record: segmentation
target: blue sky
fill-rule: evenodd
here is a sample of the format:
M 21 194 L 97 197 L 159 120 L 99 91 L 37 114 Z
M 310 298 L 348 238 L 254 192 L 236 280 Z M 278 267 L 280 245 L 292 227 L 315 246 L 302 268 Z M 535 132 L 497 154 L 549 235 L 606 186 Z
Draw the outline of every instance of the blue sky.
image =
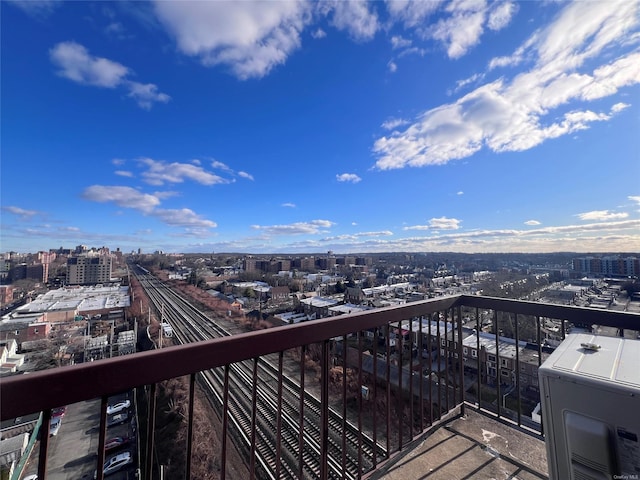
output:
M 1 250 L 23 252 L 83 244 L 127 251 L 288 253 L 323 252 L 445 251 L 476 252 L 640 252 L 640 3 L 631 1 L 521 2 L 472 0 L 448 2 L 267 1 L 253 2 L 67 2 L 37 0 L 1 2 Z

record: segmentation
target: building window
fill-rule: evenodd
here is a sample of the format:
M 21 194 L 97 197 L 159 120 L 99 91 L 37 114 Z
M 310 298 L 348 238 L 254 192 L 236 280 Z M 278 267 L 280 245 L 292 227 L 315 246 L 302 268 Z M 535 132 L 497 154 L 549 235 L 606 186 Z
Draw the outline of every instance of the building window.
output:
M 15 335 L 19 335 L 20 334 L 20 330 L 15 330 Z
M 446 339 L 444 338 L 442 338 L 441 341 L 442 346 L 446 346 Z
M 496 369 L 494 368 L 488 368 L 488 375 L 492 377 L 495 377 L 496 375 Z
M 521 367 L 520 365 L 521 372 L 526 372 L 526 364 L 521 364 Z
M 501 375 L 504 377 L 508 377 L 509 375 L 509 371 L 507 370 L 501 370 Z
M 468 348 L 466 347 L 464 347 L 463 350 L 464 355 L 468 355 Z
M 471 350 L 471 354 L 473 358 L 477 358 L 477 350 L 473 349 Z
M 39 331 L 38 328 L 34 328 L 34 334 L 38 334 Z
M 444 349 L 440 349 L 440 353 L 442 357 L 443 356 L 445 355 L 445 351 Z
M 508 360 L 503 358 L 501 360 L 501 366 L 503 367 L 507 367 L 508 365 Z
M 492 362 L 495 362 L 496 360 L 496 356 L 494 355 L 488 355 L 488 360 Z

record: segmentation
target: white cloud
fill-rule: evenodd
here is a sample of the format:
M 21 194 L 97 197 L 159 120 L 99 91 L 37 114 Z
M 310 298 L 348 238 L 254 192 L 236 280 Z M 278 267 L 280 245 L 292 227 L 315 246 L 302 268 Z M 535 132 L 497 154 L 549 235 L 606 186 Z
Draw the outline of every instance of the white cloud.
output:
M 401 36 L 396 35 L 391 37 L 391 41 L 392 49 L 406 48 L 407 47 L 411 46 L 412 42 L 410 39 L 406 39 Z
M 139 161 L 148 168 L 142 175 L 143 179 L 148 183 L 152 185 L 162 185 L 165 183 L 181 183 L 186 179 L 188 179 L 204 185 L 211 185 L 229 183 L 228 180 L 206 171 L 202 167 L 188 163 L 177 163 L 179 162 L 167 163 L 148 158 L 144 158 Z
M 387 65 L 389 70 L 391 73 L 395 73 L 397 70 L 397 64 L 392 61 L 389 61 Z
M 462 191 L 458 191 L 457 194 L 459 196 L 464 195 L 464 192 Z
M 351 234 L 347 234 L 339 235 L 331 237 L 327 237 L 320 240 L 322 242 L 335 241 L 356 240 L 360 238 L 367 237 L 375 237 L 392 236 L 393 232 L 387 230 L 383 231 L 363 232 Z
M 149 111 L 155 102 L 166 103 L 172 98 L 168 95 L 158 91 L 158 87 L 154 84 L 144 84 L 136 82 L 127 82 L 127 85 L 130 90 L 128 96 L 135 99 L 140 107 Z
M 7 0 L 7 2 L 19 8 L 29 15 L 35 18 L 44 18 L 51 14 L 56 7 L 62 4 L 62 0 Z
M 334 223 L 327 220 L 314 220 L 310 222 L 298 222 L 291 224 L 266 226 L 254 225 L 250 226 L 254 229 L 262 231 L 268 235 L 288 235 L 311 234 L 316 234 L 320 233 L 325 229 L 330 228 Z
M 614 5 L 610 2 L 578 2 L 567 6 L 550 27 L 531 36 L 516 52 L 518 58 L 532 58 L 535 62 L 534 67 L 510 79 L 506 77 L 481 86 L 452 103 L 439 106 L 424 112 L 406 130 L 382 137 L 375 141 L 373 149 L 377 157 L 376 167 L 383 170 L 411 166 L 435 165 L 470 156 L 484 148 L 497 152 L 527 150 L 547 140 L 587 128 L 592 122 L 609 120 L 627 104 L 615 103 L 609 112 L 594 112 L 587 109 L 570 111 L 554 118 L 552 111 L 573 101 L 591 101 L 616 94 L 621 87 L 640 83 L 640 52 L 621 53 L 617 58 L 606 57 L 609 64 L 596 63 L 596 55 L 606 48 L 621 45 L 639 21 L 638 3 L 623 1 Z M 592 71 L 577 72 L 587 62 Z
M 448 56 L 453 59 L 463 56 L 469 49 L 477 44 L 483 31 L 483 25 L 485 21 L 487 12 L 487 7 L 484 0 L 457 0 L 448 4 L 445 10 L 451 14 L 449 17 L 442 18 L 434 25 L 430 29 L 430 36 L 435 39 L 440 41 L 446 45 Z
M 282 207 L 291 208 L 296 208 L 296 204 L 288 202 L 281 204 Z
M 311 34 L 312 38 L 316 39 L 320 39 L 326 37 L 326 32 L 320 28 L 318 28 L 313 32 Z
M 497 3 L 490 9 L 487 25 L 490 29 L 495 31 L 500 30 L 507 26 L 519 8 L 515 3 L 508 1 Z
M 398 127 L 406 125 L 410 123 L 410 121 L 405 119 L 395 118 L 391 118 L 382 123 L 381 127 L 388 130 L 392 130 Z
M 114 173 L 119 176 L 128 177 L 130 178 L 134 176 L 132 172 L 130 171 L 120 170 L 116 170 Z
M 165 199 L 180 196 L 180 193 L 176 191 L 157 191 L 153 193 L 153 195 L 160 199 Z
M 532 219 L 532 220 L 525 221 L 524 224 L 527 225 L 532 226 L 536 226 L 541 224 L 541 222 Z
M 630 107 L 630 105 L 625 103 L 620 102 L 613 105 L 611 109 L 612 113 L 618 113 L 623 110 L 629 107 Z
M 310 20 L 307 2 L 301 1 L 273 2 L 257 1 L 229 2 L 178 2 L 156 1 L 154 7 L 158 19 L 176 40 L 178 49 L 186 55 L 198 57 L 205 66 L 225 65 L 230 68 L 231 72 L 240 79 L 265 76 L 274 67 L 284 63 L 288 56 L 300 46 L 300 33 Z
M 422 231 L 427 230 L 456 230 L 460 228 L 459 224 L 461 223 L 461 220 L 450 218 L 444 217 L 430 219 L 429 224 L 427 225 L 416 225 L 403 227 L 403 230 L 407 231 L 414 230 Z
M 61 69 L 58 72 L 59 75 L 75 82 L 82 84 L 108 88 L 114 88 L 121 84 L 124 79 L 130 72 L 128 68 L 118 63 L 105 58 L 95 57 L 89 54 L 88 50 L 83 46 L 74 42 L 61 42 L 50 50 L 51 61 Z
M 618 213 L 611 212 L 608 210 L 600 210 L 596 211 L 592 211 L 583 213 L 577 215 L 581 220 L 590 221 L 604 221 L 620 219 L 627 218 L 629 214 L 624 212 Z
M 640 196 L 628 196 L 627 198 L 632 201 L 636 202 L 636 203 L 640 204 Z
M 222 170 L 228 172 L 232 172 L 232 169 L 227 165 L 222 162 L 215 160 L 211 162 L 211 167 L 213 168 Z
M 342 182 L 346 182 L 357 183 L 361 181 L 361 179 L 358 175 L 351 173 L 344 173 L 342 174 L 337 174 L 336 177 L 337 181 Z
M 246 172 L 242 171 L 239 171 L 238 173 L 238 177 L 239 176 L 246 179 L 254 181 L 254 177 L 250 174 Z
M 507 56 L 495 57 L 491 59 L 488 68 L 490 70 L 497 68 L 508 67 L 506 66 L 516 65 L 522 61 L 522 58 L 516 55 L 511 56 Z
M 34 210 L 29 210 L 14 206 L 7 206 L 2 208 L 2 210 L 6 211 L 20 217 L 22 219 L 29 219 L 34 216 L 40 213 Z
M 456 82 L 456 86 L 450 94 L 458 92 L 461 89 L 470 84 L 475 83 L 483 79 L 485 75 L 477 73 L 465 79 Z
M 379 27 L 377 13 L 369 9 L 370 3 L 360 0 L 333 0 L 320 3 L 320 10 L 326 14 L 332 11 L 332 18 L 331 22 L 337 29 L 346 31 L 356 40 L 369 40 L 374 36 Z
M 122 23 L 118 22 L 110 22 L 104 29 L 105 34 L 111 37 L 119 40 L 123 40 L 133 38 L 133 35 L 128 34 L 125 28 Z
M 57 73 L 61 76 L 80 84 L 112 89 L 121 86 L 129 91 L 127 96 L 135 99 L 141 108 L 149 110 L 155 102 L 167 103 L 170 99 L 168 95 L 158 91 L 158 87 L 154 84 L 144 84 L 126 79 L 132 73 L 130 69 L 119 63 L 108 59 L 91 55 L 85 47 L 75 42 L 60 42 L 50 50 L 50 59 L 59 69 Z
M 430 228 L 440 230 L 455 230 L 460 228 L 459 225 L 461 221 L 457 219 L 449 218 L 443 216 L 439 218 L 432 218 L 429 222 Z
M 414 230 L 419 230 L 417 231 L 425 230 L 429 230 L 431 226 L 427 225 L 412 225 L 414 226 L 409 226 L 403 227 L 403 230 L 407 231 Z
M 442 2 L 438 1 L 424 1 L 402 0 L 386 0 L 387 9 L 392 19 L 403 23 L 407 28 L 418 26 L 424 23 L 424 20 L 437 10 Z
M 157 218 L 167 225 L 174 227 L 184 227 L 189 234 L 202 234 L 206 229 L 217 227 L 216 223 L 206 219 L 187 208 L 177 209 L 163 209 L 157 208 L 161 203 L 160 199 L 176 196 L 177 192 L 157 192 L 153 195 L 143 193 L 131 187 L 94 185 L 87 188 L 80 195 L 86 200 L 102 203 L 113 203 L 121 207 L 137 210 L 143 214 Z
M 157 196 L 142 193 L 134 188 L 121 186 L 109 186 L 93 185 L 85 189 L 81 195 L 84 199 L 101 203 L 111 202 L 121 207 L 135 209 L 144 212 L 150 212 L 161 203 Z
M 152 212 L 152 215 L 158 218 L 166 224 L 172 226 L 194 228 L 213 228 L 218 227 L 216 223 L 206 219 L 187 208 L 183 208 L 181 209 L 157 209 Z
M 120 166 L 125 164 L 126 162 L 126 160 L 118 158 L 113 158 L 115 159 L 112 159 L 111 163 L 116 166 Z

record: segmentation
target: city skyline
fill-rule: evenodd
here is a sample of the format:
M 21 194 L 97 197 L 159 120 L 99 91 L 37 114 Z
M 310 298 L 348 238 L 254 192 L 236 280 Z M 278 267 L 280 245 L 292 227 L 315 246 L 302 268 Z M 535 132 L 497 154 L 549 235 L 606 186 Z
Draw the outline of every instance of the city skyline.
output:
M 640 4 L 636 2 L 402 2 L 219 2 L 79 3 L 42 0 L 38 2 L 2 2 L 2 251 L 32 252 L 82 244 L 129 251 L 274 253 L 430 251 L 483 252 L 637 252 L 640 248 L 640 108 Z

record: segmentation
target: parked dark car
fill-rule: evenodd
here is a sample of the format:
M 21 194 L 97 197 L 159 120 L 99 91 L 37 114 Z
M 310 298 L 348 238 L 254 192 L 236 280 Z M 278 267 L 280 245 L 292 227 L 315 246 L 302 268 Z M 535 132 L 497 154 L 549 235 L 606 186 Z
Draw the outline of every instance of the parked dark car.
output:
M 114 415 L 108 417 L 107 422 L 107 427 L 109 427 L 121 424 L 127 421 L 128 419 L 128 414 L 127 412 L 123 412 L 118 414 Z
M 107 439 L 105 443 L 105 451 L 109 452 L 117 449 L 130 443 L 130 437 L 112 437 L 114 438 Z

